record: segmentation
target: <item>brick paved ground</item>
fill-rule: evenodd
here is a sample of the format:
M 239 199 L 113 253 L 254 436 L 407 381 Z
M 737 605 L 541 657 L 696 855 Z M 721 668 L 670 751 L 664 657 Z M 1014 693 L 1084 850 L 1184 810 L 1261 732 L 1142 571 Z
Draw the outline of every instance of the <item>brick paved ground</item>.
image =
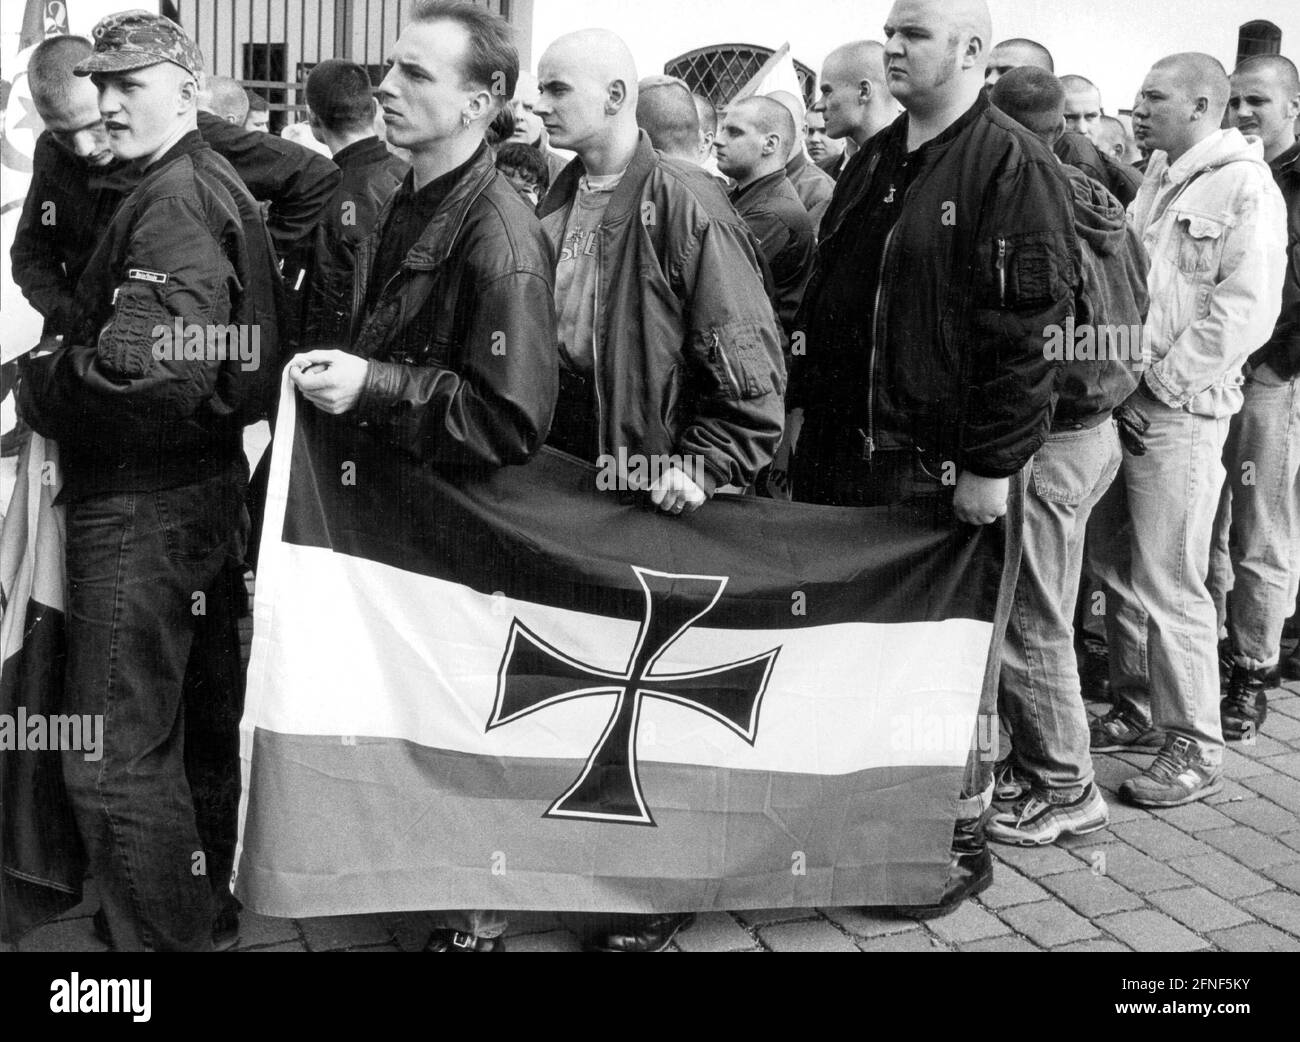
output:
M 1112 810 L 1109 829 L 1044 848 L 1022 849 L 990 844 L 998 861 L 993 886 L 949 916 L 924 924 L 872 915 L 855 908 L 775 909 L 701 915 L 673 946 L 679 951 L 1243 951 L 1300 951 L 1300 682 L 1270 692 L 1270 714 L 1254 745 L 1231 745 L 1226 756 L 1224 791 L 1206 801 L 1157 813 L 1130 808 L 1115 797 L 1117 786 L 1151 759 L 1129 753 L 1096 757 L 1097 776 Z M 408 951 L 420 949 L 434 921 L 433 914 L 390 914 L 281 921 L 245 913 L 238 951 Z M 85 902 L 60 920 L 30 933 L 16 948 L 21 951 L 102 951 L 91 935 L 89 917 L 98 905 L 92 890 Z M 550 914 L 512 915 L 507 948 L 516 951 L 574 951 L 579 943 L 563 917 Z

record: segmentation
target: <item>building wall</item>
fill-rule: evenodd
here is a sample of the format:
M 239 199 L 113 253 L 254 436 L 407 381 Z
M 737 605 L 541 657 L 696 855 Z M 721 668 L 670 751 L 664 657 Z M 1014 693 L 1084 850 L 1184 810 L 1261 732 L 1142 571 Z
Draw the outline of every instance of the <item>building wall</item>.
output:
M 1230 67 L 1235 58 L 1238 26 L 1253 19 L 1271 20 L 1283 30 L 1283 53 L 1300 62 L 1300 4 L 1293 0 L 1203 0 L 1177 4 L 1156 0 L 990 0 L 995 40 L 1022 36 L 1038 40 L 1054 52 L 1058 73 L 1084 74 L 1100 86 L 1107 111 L 1128 108 L 1146 70 L 1162 55 L 1190 49 L 1209 52 Z M 534 0 L 532 54 L 539 57 L 548 42 L 564 32 L 597 24 L 614 30 L 629 43 L 642 74 L 661 71 L 665 62 L 693 48 L 722 43 L 752 43 L 774 48 L 789 40 L 794 57 L 816 68 L 835 45 L 856 38 L 884 39 L 881 31 L 891 5 L 884 0 L 651 0 Z

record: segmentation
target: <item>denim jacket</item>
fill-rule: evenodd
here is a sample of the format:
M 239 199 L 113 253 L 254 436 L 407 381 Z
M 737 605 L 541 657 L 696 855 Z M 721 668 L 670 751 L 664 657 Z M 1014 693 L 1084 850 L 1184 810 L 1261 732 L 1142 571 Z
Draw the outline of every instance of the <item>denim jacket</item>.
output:
M 1150 259 L 1148 281 L 1150 308 L 1143 334 L 1151 363 L 1145 376 L 1149 389 L 1168 406 L 1211 417 L 1231 416 L 1242 407 L 1242 362 L 1270 338 L 1280 308 L 1286 263 L 1286 211 L 1259 141 L 1232 129 L 1215 131 L 1170 165 L 1164 152 L 1154 152 L 1139 193 L 1129 208 L 1129 218 L 1142 238 Z

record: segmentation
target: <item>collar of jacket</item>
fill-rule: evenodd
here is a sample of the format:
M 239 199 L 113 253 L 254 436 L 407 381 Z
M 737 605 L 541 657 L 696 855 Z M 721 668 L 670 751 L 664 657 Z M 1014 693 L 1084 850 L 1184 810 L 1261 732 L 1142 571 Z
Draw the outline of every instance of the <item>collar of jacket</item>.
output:
M 940 133 L 911 152 L 906 151 L 907 134 L 910 123 L 910 114 L 905 111 L 888 127 L 879 133 L 882 143 L 891 139 L 884 135 L 890 135 L 901 144 L 906 155 L 928 155 L 945 149 L 991 108 L 987 90 L 982 90 L 971 107 Z
M 210 146 L 196 128 L 186 132 L 166 153 L 143 169 L 142 176 L 146 176 L 184 155 L 188 155 L 203 150 L 210 150 Z
M 1188 150 L 1175 163 L 1169 164 L 1167 154 L 1162 151 L 1155 153 L 1163 163 L 1163 169 L 1154 171 L 1148 166 L 1148 178 L 1154 173 L 1157 178 L 1165 178 L 1170 185 L 1178 185 L 1190 180 L 1207 169 L 1222 166 L 1230 162 L 1256 159 L 1263 164 L 1263 145 L 1258 139 L 1247 140 L 1236 128 L 1217 129 Z
M 332 157 L 335 163 L 341 170 L 378 163 L 386 160 L 391 154 L 383 142 L 376 135 L 349 144 Z
M 1292 146 L 1272 160 L 1269 165 L 1275 174 L 1289 173 L 1294 174 L 1300 174 L 1300 140 L 1297 140 Z
M 753 181 L 748 185 L 742 188 L 737 188 L 729 195 L 733 204 L 737 204 L 744 198 L 752 194 L 759 194 L 781 181 L 786 179 L 787 175 L 784 169 L 778 169 Z
M 455 239 L 470 207 L 496 175 L 493 156 L 485 143 L 481 143 L 458 181 L 438 207 L 424 231 L 403 260 L 401 268 L 415 270 L 431 270 L 445 262 L 455 243 Z M 396 196 L 396 191 L 385 204 L 376 224 L 377 232 L 384 227 Z
M 792 179 L 800 173 L 810 162 L 806 156 L 802 147 L 800 147 L 784 166 L 784 174 Z
M 614 226 L 634 214 L 639 214 L 641 202 L 640 195 L 646 179 L 659 164 L 659 155 L 651 144 L 648 135 L 639 129 L 636 149 L 630 162 L 608 204 L 603 225 L 607 227 Z M 577 193 L 579 180 L 586 172 L 585 165 L 579 156 L 568 165 L 547 194 L 538 213 L 539 220 L 568 205 Z

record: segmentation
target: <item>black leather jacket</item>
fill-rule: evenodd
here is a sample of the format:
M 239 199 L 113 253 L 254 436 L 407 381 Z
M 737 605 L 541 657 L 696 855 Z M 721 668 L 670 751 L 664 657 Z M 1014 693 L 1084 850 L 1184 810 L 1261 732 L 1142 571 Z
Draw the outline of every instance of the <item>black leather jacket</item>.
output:
M 393 200 L 391 196 L 378 217 L 377 231 L 358 246 L 353 289 L 352 351 L 369 360 L 367 377 L 354 415 L 357 421 L 374 429 L 376 435 L 424 462 L 440 466 L 481 467 L 523 463 L 545 443 L 558 391 L 558 348 L 554 310 L 554 255 L 536 217 L 506 180 L 495 171 L 492 153 L 484 146 L 471 161 L 368 313 L 364 306 L 374 255 Z

